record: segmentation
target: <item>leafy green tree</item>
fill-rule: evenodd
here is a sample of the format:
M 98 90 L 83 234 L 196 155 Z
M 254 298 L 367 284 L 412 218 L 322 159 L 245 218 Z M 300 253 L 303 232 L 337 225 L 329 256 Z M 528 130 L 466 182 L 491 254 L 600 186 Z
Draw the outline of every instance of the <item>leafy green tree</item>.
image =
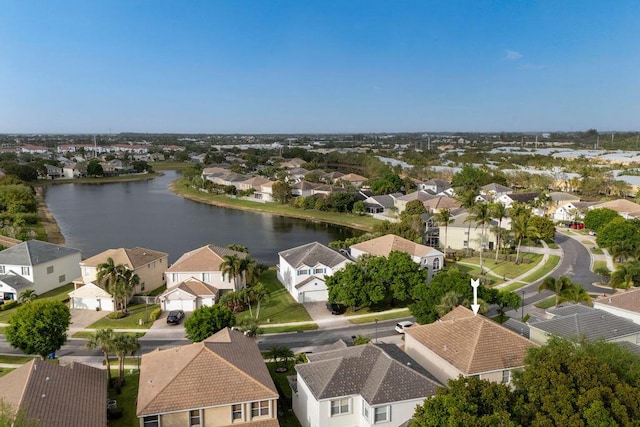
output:
M 352 212 L 357 215 L 364 215 L 366 212 L 366 207 L 363 201 L 358 201 L 354 203 L 353 207 Z
M 99 160 L 93 159 L 87 164 L 87 175 L 95 177 L 104 175 L 104 171 L 102 165 L 101 165 Z
M 287 183 L 283 181 L 278 181 L 272 185 L 272 195 L 273 199 L 282 204 L 287 204 L 292 197 L 291 186 Z
M 37 300 L 31 303 L 20 306 L 10 320 L 9 325 L 6 329 L 6 339 L 14 348 L 18 348 L 28 354 L 37 354 L 44 358 L 60 349 L 67 342 L 67 332 L 71 317 L 69 309 L 66 305 L 58 301 L 50 300 Z
M 109 356 L 114 348 L 114 344 L 115 334 L 112 329 L 99 329 L 93 332 L 86 342 L 86 347 L 91 349 L 98 348 L 103 352 L 109 382 L 111 382 L 111 370 Z
M 530 219 L 531 226 L 537 230 L 537 238 L 550 241 L 554 239 L 555 235 L 555 225 L 551 219 L 545 217 L 537 216 L 532 216 Z
M 640 260 L 626 263 L 619 264 L 611 275 L 610 284 L 613 289 L 621 288 L 626 289 L 636 285 L 634 283 L 640 283 Z
M 495 303 L 498 306 L 497 311 L 501 319 L 505 319 L 507 309 L 516 309 L 520 306 L 521 302 L 521 298 L 516 292 L 508 291 L 498 291 L 497 296 Z
M 555 293 L 555 306 L 557 307 L 562 301 L 563 294 L 567 292 L 572 288 L 576 286 L 568 276 L 562 276 L 559 278 L 555 278 L 551 276 L 547 276 L 543 281 L 538 287 L 538 292 L 542 292 L 543 290 L 547 290 L 551 291 Z
M 30 418 L 26 413 L 25 409 L 16 410 L 11 404 L 0 398 L 0 427 L 37 427 L 40 423 L 38 419 Z
M 19 164 L 12 162 L 8 162 L 3 164 L 2 168 L 5 174 L 14 176 L 23 181 L 26 182 L 36 181 L 38 177 L 38 169 L 34 165 L 28 164 Z
M 402 212 L 401 217 L 408 217 L 416 215 L 421 215 L 428 212 L 422 201 L 418 200 L 412 200 L 406 204 L 405 210 Z
M 494 182 L 494 178 L 492 174 L 485 169 L 477 168 L 467 163 L 462 169 L 453 176 L 451 183 L 452 187 L 467 190 L 472 190 L 476 194 L 480 187 Z M 506 185 L 506 179 L 505 182 L 498 182 L 501 184 Z
M 232 312 L 226 307 L 219 304 L 211 306 L 204 306 L 195 310 L 192 315 L 188 317 L 184 323 L 187 338 L 193 342 L 200 342 L 219 331 L 227 327 L 235 326 L 235 318 Z
M 599 208 L 595 209 L 588 210 L 584 217 L 584 223 L 587 228 L 596 232 L 600 231 L 600 229 L 614 219 L 621 216 L 615 211 L 611 209 L 605 208 Z
M 449 380 L 447 387 L 438 388 L 435 396 L 426 399 L 424 403 L 416 408 L 412 425 L 416 427 L 493 426 L 514 427 L 519 424 L 513 420 L 512 409 L 517 403 L 516 396 L 507 385 L 480 379 L 476 376 L 468 377 L 461 376 L 457 379 Z
M 370 181 L 370 185 L 371 189 L 375 194 L 380 195 L 385 194 L 389 194 L 401 191 L 404 185 L 404 182 L 398 175 L 391 172 L 386 172 L 381 178 L 374 180 Z
M 635 248 L 640 246 L 640 228 L 633 221 L 627 220 L 621 217 L 618 217 L 613 219 L 599 229 L 596 239 L 597 244 L 601 247 L 607 248 L 611 248 L 619 242 L 627 242 L 629 246 Z

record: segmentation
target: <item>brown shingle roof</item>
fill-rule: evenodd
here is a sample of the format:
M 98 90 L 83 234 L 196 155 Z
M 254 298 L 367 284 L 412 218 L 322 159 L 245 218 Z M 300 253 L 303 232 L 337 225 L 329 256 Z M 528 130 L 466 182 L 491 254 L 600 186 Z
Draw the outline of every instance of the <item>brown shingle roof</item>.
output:
M 167 273 L 176 272 L 193 272 L 222 271 L 220 266 L 224 261 L 224 256 L 229 255 L 236 255 L 240 258 L 245 258 L 249 254 L 214 245 L 207 245 L 186 253 L 179 258 L 167 271 Z
M 81 262 L 82 266 L 97 267 L 101 264 L 106 262 L 108 258 L 112 258 L 116 265 L 121 264 L 132 270 L 134 270 L 162 258 L 168 257 L 169 254 L 149 249 L 140 247 L 136 247 L 131 249 L 120 248 L 116 249 L 109 249 L 101 253 L 89 258 Z
M 634 312 L 636 313 L 640 313 L 640 288 L 633 288 L 605 297 L 601 297 L 593 301 L 600 304 Z
M 107 378 L 106 371 L 78 363 L 73 363 L 66 366 L 56 365 L 40 359 L 34 359 L 0 379 L 0 398 L 13 406 L 25 411 L 27 417 L 39 420 L 39 427 L 81 426 L 86 427 L 107 427 L 106 405 L 107 401 Z
M 461 207 L 461 203 L 454 199 L 447 196 L 438 196 L 434 198 L 423 202 L 424 206 L 429 209 L 452 209 Z
M 160 350 L 142 355 L 137 411 L 138 416 L 148 415 L 231 404 L 241 402 L 274 399 L 278 398 L 278 393 L 254 340 L 237 331 L 225 329 L 202 342 L 164 350 Z
M 356 244 L 350 247 L 357 249 L 375 256 L 383 256 L 387 257 L 392 251 L 398 251 L 407 253 L 413 256 L 421 257 L 436 251 L 434 248 L 416 243 L 393 234 L 387 234 L 387 235 Z
M 523 366 L 528 349 L 538 345 L 523 337 L 480 315 L 474 315 L 472 311 L 462 306 L 458 306 L 438 321 L 431 324 L 416 326 L 406 329 L 405 333 L 409 335 L 460 371 L 465 375 L 473 375 L 488 372 L 509 369 Z

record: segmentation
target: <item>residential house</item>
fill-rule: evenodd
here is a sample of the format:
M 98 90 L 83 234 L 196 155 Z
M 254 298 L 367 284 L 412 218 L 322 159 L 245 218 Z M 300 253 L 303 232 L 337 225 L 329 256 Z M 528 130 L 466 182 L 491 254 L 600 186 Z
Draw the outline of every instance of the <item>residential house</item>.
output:
M 436 197 L 426 201 L 423 203 L 428 212 L 437 213 L 444 209 L 457 209 L 461 207 L 461 203 L 455 199 L 451 197 L 447 196 L 436 196 Z
M 435 194 L 431 194 L 429 191 L 419 190 L 417 191 L 400 196 L 394 200 L 395 206 L 398 212 L 398 213 L 402 213 L 406 208 L 407 203 L 411 201 L 418 200 L 422 202 L 430 200 L 436 197 Z
M 488 197 L 493 200 L 497 199 L 502 196 L 513 193 L 513 189 L 496 183 L 491 183 L 480 187 L 479 193 Z
M 279 395 L 254 339 L 245 336 L 240 332 L 226 328 L 201 342 L 143 354 L 141 359 L 139 389 L 137 399 L 137 414 L 141 427 L 192 426 L 226 426 L 235 425 L 263 427 L 278 427 L 277 404 Z
M 87 175 L 86 166 L 84 163 L 68 163 L 63 166 L 63 174 L 64 178 L 75 178 L 84 177 Z
M 79 264 L 82 253 L 78 250 L 64 246 L 36 240 L 30 240 L 18 244 L 0 252 L 0 299 L 8 300 L 10 299 L 17 300 L 23 291 L 30 289 L 39 295 L 71 282 L 80 273 Z
M 316 195 L 318 194 L 327 196 L 335 192 L 340 191 L 344 191 L 342 188 L 338 187 L 334 187 L 330 185 L 324 184 L 319 184 L 314 187 L 311 191 L 312 195 Z
M 467 377 L 473 376 L 499 383 L 510 383 L 512 379 L 512 371 L 522 369 L 529 348 L 539 346 L 520 335 L 481 315 L 475 315 L 470 309 L 459 306 L 434 323 L 423 325 L 415 325 L 405 330 L 405 352 L 445 385 L 449 379 L 455 379 L 461 375 Z
M 426 181 L 418 183 L 417 186 L 418 190 L 427 191 L 436 194 L 442 193 L 451 187 L 451 183 L 445 180 L 435 179 L 431 179 Z
M 509 218 L 503 219 L 501 225 L 496 219 L 491 219 L 490 223 L 485 225 L 484 229 L 485 233 L 484 238 L 482 235 L 482 226 L 474 221 L 470 219 L 470 215 L 468 210 L 459 210 L 452 216 L 453 222 L 446 227 L 447 239 L 447 247 L 455 249 L 465 249 L 469 248 L 475 250 L 494 250 L 497 243 L 497 237 L 494 231 L 496 226 L 500 225 L 504 229 L 509 230 L 511 222 Z M 441 241 L 444 244 L 444 225 L 439 225 Z
M 298 303 L 328 301 L 328 292 L 324 278 L 344 268 L 351 261 L 341 254 L 317 242 L 307 244 L 286 250 L 279 253 L 279 263 L 277 267 L 277 276 L 279 280 Z
M 603 296 L 593 301 L 593 308 L 607 312 L 616 316 L 628 319 L 639 325 L 640 323 L 640 288 L 635 287 L 625 290 L 616 292 L 615 294 L 608 296 Z
M 44 427 L 77 426 L 90 427 L 107 427 L 107 378 L 105 370 L 74 362 L 64 366 L 36 358 L 0 378 L 0 399 L 16 411 L 21 411 L 28 420 L 37 420 L 37 426 Z
M 254 195 L 257 198 L 265 202 L 269 202 L 273 201 L 273 185 L 278 181 L 270 181 L 260 185 L 260 190 L 255 192 Z
M 563 338 L 576 338 L 583 337 L 589 340 L 596 340 L 600 339 L 613 342 L 629 341 L 633 344 L 640 344 L 640 325 L 628 319 L 616 316 L 608 312 L 580 305 L 571 305 L 554 309 L 548 311 L 554 318 L 530 324 L 530 340 L 540 344 L 545 344 L 551 336 L 557 336 Z
M 301 168 L 306 162 L 305 160 L 298 158 L 294 158 L 283 162 L 279 165 L 283 168 L 291 169 L 296 168 Z
M 292 168 L 288 170 L 289 176 L 287 180 L 290 182 L 299 182 L 303 180 L 305 176 L 306 175 L 310 172 L 309 170 L 302 168 Z
M 163 310 L 167 311 L 176 310 L 182 310 L 186 312 L 191 312 L 203 306 L 212 306 L 217 302 L 219 291 L 218 289 L 196 278 L 190 277 L 177 285 L 168 289 L 158 297 Z
M 20 148 L 21 153 L 36 154 L 43 154 L 48 153 L 48 148 L 43 146 L 31 145 L 25 145 Z
M 354 173 L 349 173 L 338 178 L 336 182 L 337 184 L 346 185 L 350 185 L 356 188 L 360 188 L 364 183 L 368 181 L 368 178 Z
M 59 167 L 53 165 L 47 164 L 45 164 L 46 172 L 46 176 L 45 174 L 44 178 L 49 179 L 55 179 L 63 177 L 63 169 Z
M 531 204 L 536 200 L 540 193 L 532 192 L 527 193 L 516 193 L 504 194 L 498 197 L 496 201 L 503 204 L 507 209 L 511 208 L 514 203 Z
M 246 283 L 244 275 L 235 278 L 228 275 L 223 275 L 222 270 L 222 265 L 225 261 L 225 256 L 236 256 L 242 259 L 248 258 L 248 254 L 223 247 L 209 244 L 183 254 L 173 265 L 166 270 L 166 277 L 167 289 L 171 289 L 188 279 L 193 278 L 197 279 L 221 291 L 233 291 L 244 287 Z
M 424 268 L 428 269 L 430 278 L 444 266 L 444 254 L 433 247 L 422 245 L 392 234 L 388 234 L 383 236 L 356 244 L 350 247 L 350 253 L 353 258 L 357 258 L 365 254 L 388 257 L 392 251 L 397 251 L 406 253 L 410 255 L 412 260 Z
M 422 404 L 425 399 L 434 395 L 439 385 L 422 367 L 394 345 L 369 343 L 365 345 L 340 348 L 333 350 L 308 354 L 308 363 L 296 365 L 296 377 L 290 378 L 293 410 L 303 427 L 363 426 L 401 426 L 411 419 L 417 406 Z
M 640 205 L 625 199 L 617 199 L 593 205 L 588 208 L 590 209 L 605 208 L 613 210 L 619 213 L 623 218 L 627 219 L 640 218 Z
M 390 213 L 395 207 L 395 200 L 403 194 L 399 193 L 393 193 L 395 194 L 371 196 L 364 201 L 365 206 L 367 214 L 381 214 Z
M 300 181 L 291 186 L 291 191 L 293 196 L 298 197 L 308 197 L 312 195 L 314 190 L 321 185 L 312 183 L 305 181 Z
M 590 208 L 590 207 L 598 203 L 596 202 L 568 202 L 559 206 L 551 213 L 551 218 L 555 221 L 559 221 L 563 222 L 570 221 L 575 221 L 582 218 L 584 215 L 584 211 Z

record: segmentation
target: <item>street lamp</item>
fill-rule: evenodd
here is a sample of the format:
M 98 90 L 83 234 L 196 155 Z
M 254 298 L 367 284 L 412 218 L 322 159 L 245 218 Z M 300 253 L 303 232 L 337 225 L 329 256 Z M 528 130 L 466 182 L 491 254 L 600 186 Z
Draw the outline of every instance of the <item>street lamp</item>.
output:
M 375 341 L 377 344 L 378 340 L 378 318 L 374 318 L 375 324 Z
M 521 310 L 521 321 L 524 321 L 524 304 L 525 294 L 525 290 L 520 291 L 522 292 Z

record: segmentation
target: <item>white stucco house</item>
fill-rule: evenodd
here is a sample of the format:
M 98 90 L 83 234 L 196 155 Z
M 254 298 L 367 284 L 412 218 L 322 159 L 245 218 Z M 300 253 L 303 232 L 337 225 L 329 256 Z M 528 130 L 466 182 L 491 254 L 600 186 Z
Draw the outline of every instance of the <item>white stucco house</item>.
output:
M 351 261 L 341 254 L 317 242 L 313 242 L 304 245 L 286 250 L 279 253 L 279 262 L 277 270 L 277 276 L 279 280 L 298 303 L 328 301 L 328 292 L 324 278 L 333 274 L 337 271 L 342 269 Z
M 6 300 L 19 299 L 20 293 L 27 289 L 31 289 L 38 295 L 69 283 L 80 274 L 79 264 L 81 257 L 81 252 L 76 249 L 37 240 L 28 240 L 0 252 L 0 298 Z
M 296 365 L 297 376 L 289 378 L 292 391 L 292 406 L 297 417 L 303 427 L 392 426 L 405 425 L 414 415 L 416 406 L 422 404 L 425 399 L 434 395 L 439 384 L 416 362 L 394 344 L 375 344 L 347 347 L 342 343 L 343 347 L 316 353 L 308 354 L 309 363 Z
M 215 304 L 217 300 L 219 291 L 218 289 L 198 279 L 191 277 L 179 284 L 163 292 L 158 298 L 164 311 L 178 310 L 182 310 L 186 312 L 191 312 L 203 306 L 211 306 Z
M 80 309 L 104 311 L 115 311 L 116 304 L 112 295 L 101 287 L 93 283 L 89 283 L 75 289 L 69 293 L 70 303 L 70 308 L 75 309 Z

